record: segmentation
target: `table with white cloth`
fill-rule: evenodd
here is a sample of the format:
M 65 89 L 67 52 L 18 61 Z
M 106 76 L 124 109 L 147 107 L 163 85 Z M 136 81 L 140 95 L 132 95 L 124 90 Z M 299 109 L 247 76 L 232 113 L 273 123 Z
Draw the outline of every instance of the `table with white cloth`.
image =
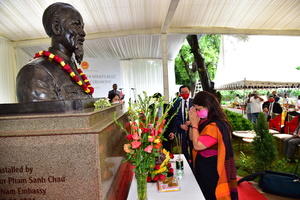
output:
M 182 199 L 191 200 L 205 200 L 205 199 L 201 190 L 189 165 L 182 153 L 181 158 L 183 158 L 184 166 L 184 173 L 183 177 L 179 180 L 180 190 L 181 191 L 163 192 L 159 192 L 157 188 L 157 183 L 147 183 L 147 192 L 148 200 L 184 200 Z M 127 199 L 128 200 L 137 200 L 137 186 L 135 177 L 133 177 L 129 192 Z M 175 160 L 180 155 L 175 155 L 171 162 L 172 166 L 174 170 L 174 176 L 176 173 Z

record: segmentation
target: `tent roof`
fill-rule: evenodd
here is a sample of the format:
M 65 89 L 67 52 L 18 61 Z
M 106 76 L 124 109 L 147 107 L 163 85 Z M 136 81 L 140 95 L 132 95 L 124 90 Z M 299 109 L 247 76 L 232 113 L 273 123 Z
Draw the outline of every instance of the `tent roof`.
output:
M 161 41 L 160 34 L 175 35 L 173 39 L 168 37 L 169 47 L 169 58 L 172 58 L 178 49 L 173 47 L 182 42 L 185 35 L 178 36 L 178 34 L 203 33 L 246 34 L 295 35 L 300 35 L 300 0 L 266 0 L 262 1 L 252 0 L 226 1 L 228 0 L 100 0 L 64 0 L 64 2 L 72 4 L 82 15 L 85 23 L 86 39 L 94 41 L 85 43 L 86 51 L 90 55 L 106 57 L 117 57 L 121 59 L 125 59 L 138 57 L 147 58 L 162 58 L 160 50 Z M 31 55 L 34 48 L 41 50 L 41 46 L 49 46 L 49 40 L 44 31 L 41 20 L 43 12 L 47 6 L 57 0 L 33 0 L 27 1 L 5 0 L 0 0 L 0 36 L 11 40 L 15 46 L 23 48 Z M 120 51 L 116 51 L 116 47 L 121 46 L 126 46 L 127 52 Z M 106 38 L 116 38 L 112 41 Z M 136 50 L 127 50 L 136 48 Z
M 259 81 L 244 80 L 240 81 L 234 82 L 219 86 L 217 89 L 220 90 L 229 90 L 248 89 L 262 89 L 281 88 L 300 88 L 300 82 L 285 82 Z

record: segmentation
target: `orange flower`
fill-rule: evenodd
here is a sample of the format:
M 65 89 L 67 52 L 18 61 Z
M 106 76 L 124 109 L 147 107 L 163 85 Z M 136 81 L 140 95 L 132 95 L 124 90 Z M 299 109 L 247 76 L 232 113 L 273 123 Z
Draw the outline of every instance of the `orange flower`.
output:
M 124 144 L 123 148 L 126 153 L 132 153 L 133 152 L 131 148 L 131 145 L 129 144 Z

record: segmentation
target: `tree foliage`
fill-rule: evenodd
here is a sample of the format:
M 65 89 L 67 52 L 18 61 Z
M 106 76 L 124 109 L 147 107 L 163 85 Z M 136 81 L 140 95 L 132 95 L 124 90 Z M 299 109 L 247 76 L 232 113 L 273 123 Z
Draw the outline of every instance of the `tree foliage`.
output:
M 194 56 L 191 52 L 191 48 L 189 44 L 185 41 L 177 56 L 175 60 L 175 68 L 176 84 L 186 84 L 194 87 L 190 84 L 195 84 L 196 80 L 198 80 L 199 76 L 195 68 L 194 60 Z M 211 80 L 215 79 L 215 74 L 216 72 L 220 49 L 220 43 L 221 35 L 201 35 L 198 41 L 200 49 L 200 52 L 205 62 Z M 185 67 L 188 66 L 188 70 L 187 67 Z
M 264 114 L 263 113 L 259 113 L 258 119 L 254 129 L 255 129 L 256 135 L 253 142 L 254 156 L 254 160 L 256 161 L 255 166 L 256 171 L 261 171 L 269 169 L 270 171 L 273 162 L 274 162 L 277 156 L 277 151 L 275 142 L 273 137 L 269 132 L 268 123 L 266 118 Z

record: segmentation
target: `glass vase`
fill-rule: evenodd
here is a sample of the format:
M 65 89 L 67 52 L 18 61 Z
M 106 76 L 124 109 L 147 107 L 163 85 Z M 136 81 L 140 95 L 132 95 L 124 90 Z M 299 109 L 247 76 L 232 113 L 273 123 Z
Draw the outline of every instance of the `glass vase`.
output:
M 135 176 L 137 182 L 137 186 L 138 200 L 147 200 L 147 177 L 148 173 L 136 173 Z

